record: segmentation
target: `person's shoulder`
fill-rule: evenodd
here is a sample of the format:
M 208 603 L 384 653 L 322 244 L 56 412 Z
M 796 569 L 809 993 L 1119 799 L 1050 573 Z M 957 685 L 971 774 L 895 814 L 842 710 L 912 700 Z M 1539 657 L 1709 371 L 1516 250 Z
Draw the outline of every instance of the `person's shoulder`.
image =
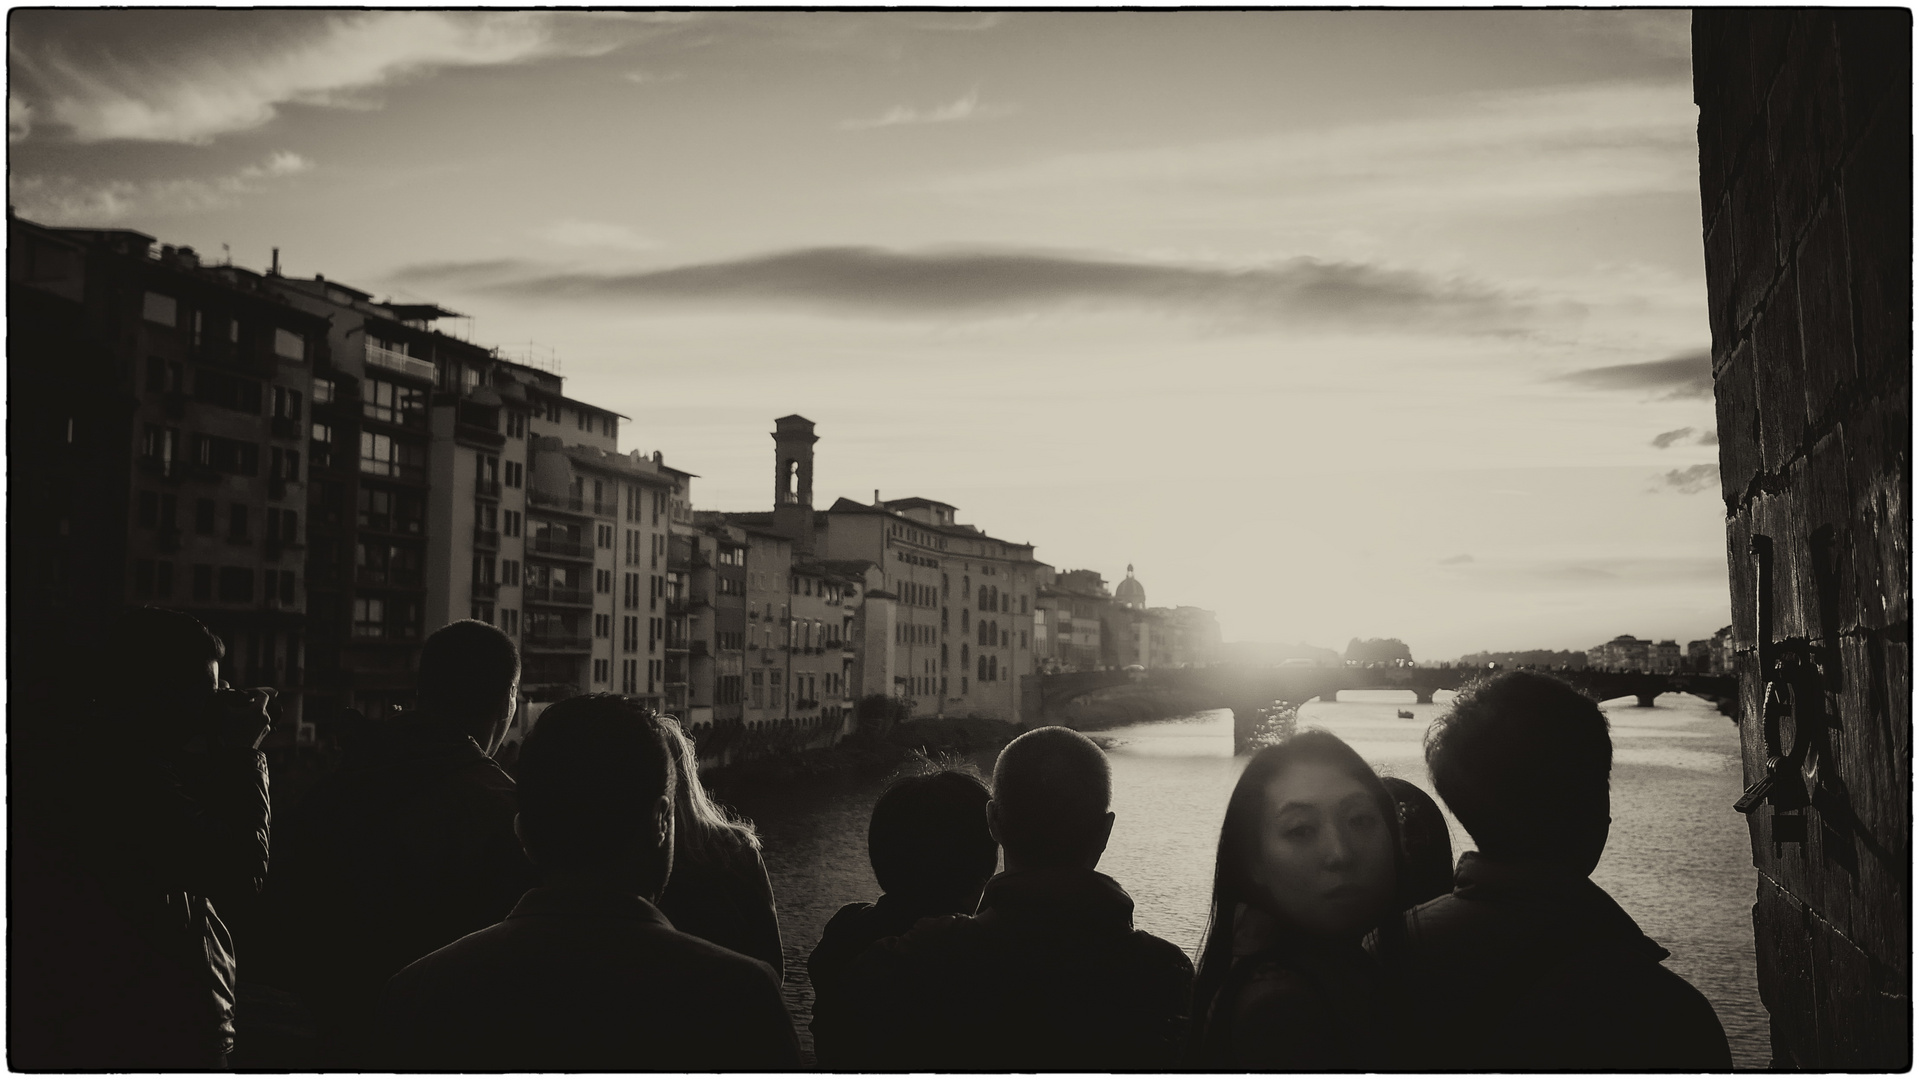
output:
M 654 925 L 640 929 L 637 936 L 644 948 L 655 953 L 661 960 L 700 974 L 714 985 L 739 988 L 751 988 L 763 983 L 778 989 L 778 980 L 770 966 L 764 962 L 671 927 Z
M 420 993 L 429 993 L 443 987 L 458 989 L 471 987 L 475 979 L 498 969 L 500 954 L 512 950 L 522 928 L 508 920 L 470 933 L 408 964 L 389 980 L 387 993 L 390 1000 L 401 1000 Z
M 1171 942 L 1143 930 L 1134 930 L 1129 938 L 1130 946 L 1142 960 L 1156 967 L 1184 972 L 1189 978 L 1193 971 L 1192 961 L 1185 951 Z

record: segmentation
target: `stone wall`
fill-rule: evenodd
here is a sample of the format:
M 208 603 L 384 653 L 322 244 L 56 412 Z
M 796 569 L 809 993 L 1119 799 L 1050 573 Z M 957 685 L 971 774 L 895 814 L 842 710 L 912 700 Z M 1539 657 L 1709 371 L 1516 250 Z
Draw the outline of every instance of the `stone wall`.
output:
M 1762 998 L 1771 1014 L 1776 1065 L 1820 1069 L 1903 1069 L 1910 1066 L 1910 740 L 1911 20 L 1908 10 L 1701 10 L 1694 16 L 1693 51 L 1705 248 L 1746 782 L 1772 781 L 1748 817 L 1758 884 L 1754 917 Z

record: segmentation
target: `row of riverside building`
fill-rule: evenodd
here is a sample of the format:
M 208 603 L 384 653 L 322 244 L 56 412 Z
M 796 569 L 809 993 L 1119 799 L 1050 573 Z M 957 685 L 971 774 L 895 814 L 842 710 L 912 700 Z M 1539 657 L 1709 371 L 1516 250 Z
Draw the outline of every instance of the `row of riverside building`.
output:
M 1054 572 L 1033 550 L 955 521 L 955 507 L 922 497 L 813 507 L 813 423 L 797 415 L 776 420 L 774 506 L 757 514 L 694 510 L 691 473 L 619 445 L 621 414 L 568 396 L 556 370 L 513 360 L 440 329 L 454 314 L 431 304 L 396 304 L 338 283 L 218 265 L 134 231 L 51 228 L 9 216 L 12 678 L 29 699 L 82 684 L 114 660 L 87 649 L 124 605 L 155 604 L 192 612 L 227 641 L 226 678 L 278 690 L 275 744 L 283 750 L 327 743 L 332 719 L 351 707 L 376 720 L 410 704 L 419 645 L 432 628 L 468 616 L 498 626 L 519 644 L 524 658 L 516 738 L 547 703 L 585 692 L 616 692 L 681 717 L 716 758 L 754 747 L 826 745 L 857 729 L 863 700 L 894 717 L 975 716 L 1035 720 L 1038 676 L 1048 671 L 1203 664 L 1218 645 L 1217 621 L 1201 608 L 1149 609 L 1132 571 L 1112 594 L 1093 571 Z
M 1588 665 L 1596 670 L 1665 673 L 1693 672 L 1704 673 L 1722 673 L 1733 671 L 1731 629 L 1730 625 L 1717 631 L 1712 638 L 1690 641 L 1683 649 L 1675 640 L 1655 641 L 1624 634 L 1587 651 Z

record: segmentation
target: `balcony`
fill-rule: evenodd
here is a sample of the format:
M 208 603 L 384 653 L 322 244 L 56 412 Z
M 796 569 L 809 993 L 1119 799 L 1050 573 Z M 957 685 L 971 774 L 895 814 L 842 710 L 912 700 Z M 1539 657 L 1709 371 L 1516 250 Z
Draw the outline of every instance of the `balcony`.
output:
M 708 644 L 704 639 L 693 640 L 689 644 L 689 653 L 691 657 L 698 658 L 702 658 L 711 655 Z
M 594 557 L 590 544 L 585 541 L 536 533 L 528 538 L 528 549 L 536 553 L 589 561 Z
M 283 439 L 295 439 L 302 436 L 301 426 L 296 419 L 284 416 L 273 416 L 270 422 L 270 429 L 273 437 Z
M 431 382 L 437 382 L 437 368 L 430 362 L 413 358 L 402 353 L 367 342 L 364 362 L 370 367 L 380 368 Z
M 475 492 L 477 496 L 495 499 L 500 498 L 501 485 L 498 479 L 476 481 Z
M 169 554 L 179 552 L 181 540 L 181 530 L 176 527 L 161 527 L 154 532 L 154 548 L 158 553 Z
M 535 585 L 529 584 L 524 587 L 523 598 L 528 602 L 563 605 L 591 606 L 593 602 L 591 589 L 557 585 Z
M 473 581 L 471 585 L 472 596 L 473 600 L 488 600 L 495 599 L 498 594 L 499 586 L 497 582 L 491 582 Z
M 618 516 L 617 501 L 594 501 L 592 505 L 592 513 L 597 516 L 613 518 Z
M 476 549 L 492 551 L 498 551 L 500 544 L 500 532 L 496 529 L 489 529 L 481 527 L 475 527 L 473 535 L 473 542 Z
M 540 651 L 586 652 L 591 649 L 591 639 L 588 635 L 552 630 L 528 629 L 523 636 L 522 644 L 525 648 Z
M 357 584 L 406 588 L 419 588 L 422 584 L 422 576 L 419 570 L 388 569 L 366 566 L 356 566 L 355 580 Z
M 269 498 L 276 500 L 285 498 L 287 491 L 287 480 L 281 476 L 273 476 L 268 478 L 268 490 Z
M 530 505 L 581 514 L 585 514 L 583 497 L 579 495 L 551 492 L 535 487 L 527 487 L 527 500 Z

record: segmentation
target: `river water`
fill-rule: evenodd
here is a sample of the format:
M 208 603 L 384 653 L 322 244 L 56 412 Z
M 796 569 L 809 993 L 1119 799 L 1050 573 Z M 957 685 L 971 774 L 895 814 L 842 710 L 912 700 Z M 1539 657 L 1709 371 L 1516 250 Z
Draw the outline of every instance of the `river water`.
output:
M 1647 710 L 1628 698 L 1606 703 L 1615 745 L 1611 840 L 1594 877 L 1671 956 L 1666 965 L 1698 987 L 1715 1006 L 1740 1068 L 1765 1068 L 1770 1058 L 1767 1015 L 1758 1001 L 1751 912 L 1755 887 L 1745 822 L 1730 807 L 1742 790 L 1737 728 L 1709 703 L 1689 695 L 1666 694 Z M 1101 867 L 1135 897 L 1135 924 L 1196 954 L 1204 930 L 1212 863 L 1225 805 L 1246 759 L 1233 757 L 1231 713 L 1219 709 L 1185 718 L 1095 732 L 1113 763 L 1116 827 Z M 879 892 L 866 858 L 865 833 L 871 809 L 890 776 L 845 776 L 803 781 L 782 789 L 726 790 L 723 797 L 758 823 L 776 896 L 786 956 L 785 992 L 810 1054 L 811 991 L 804 963 L 828 919 L 844 903 L 875 898 Z M 1383 774 L 1399 776 L 1433 792 L 1422 754 L 1422 734 L 1445 703 L 1414 705 L 1410 692 L 1345 692 L 1338 704 L 1310 703 L 1300 709 L 1300 728 L 1321 727 L 1340 735 Z M 1472 846 L 1464 830 L 1448 815 L 1457 854 Z M 965 762 L 989 776 L 990 752 Z

